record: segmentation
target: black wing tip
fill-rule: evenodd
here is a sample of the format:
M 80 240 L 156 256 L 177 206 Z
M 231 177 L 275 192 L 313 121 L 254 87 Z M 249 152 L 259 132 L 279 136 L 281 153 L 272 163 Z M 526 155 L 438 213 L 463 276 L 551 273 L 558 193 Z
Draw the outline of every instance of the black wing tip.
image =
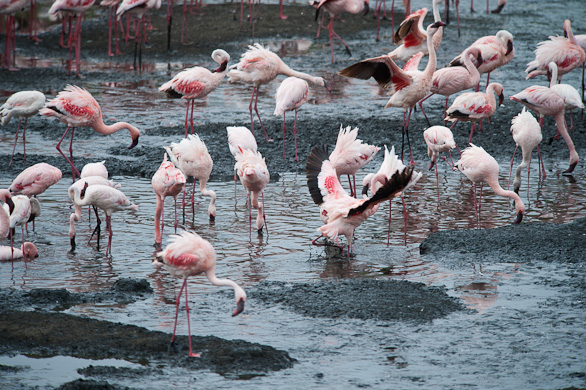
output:
M 318 177 L 321 171 L 323 162 L 329 158 L 329 153 L 328 146 L 323 144 L 314 147 L 311 151 L 306 162 L 306 170 L 307 184 L 314 203 L 319 205 L 323 203 L 323 197 L 319 188 Z

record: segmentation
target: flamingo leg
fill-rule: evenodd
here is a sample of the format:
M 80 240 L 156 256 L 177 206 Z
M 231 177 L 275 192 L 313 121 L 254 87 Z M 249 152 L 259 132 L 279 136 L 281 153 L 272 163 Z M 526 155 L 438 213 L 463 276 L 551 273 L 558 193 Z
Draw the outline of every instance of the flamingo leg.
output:
M 194 125 L 193 121 L 194 103 L 195 102 L 192 98 L 191 103 L 191 111 L 190 120 L 191 134 L 194 134 Z
M 9 163 L 9 166 L 12 166 L 14 153 L 15 153 L 16 143 L 17 145 L 18 136 L 22 119 L 19 119 L 19 120 L 16 132 L 14 144 L 12 154 L 11 159 Z
M 106 255 L 107 257 L 110 253 L 111 255 L 111 244 L 113 232 L 112 233 L 111 220 L 111 216 L 107 215 L 106 216 L 107 226 L 109 231 L 108 242 L 106 251 Z
M 110 7 L 109 9 L 108 28 L 108 55 L 110 56 L 114 56 L 114 54 L 111 49 L 112 49 L 112 22 L 113 8 L 115 7 Z
M 439 176 L 437 163 L 435 167 L 436 183 L 437 194 L 438 208 L 439 208 L 440 201 L 439 196 Z M 434 161 L 436 160 L 435 158 Z
M 513 165 L 514 163 L 514 159 L 518 146 L 517 144 L 516 146 L 511 160 L 510 167 L 509 177 L 508 179 L 507 190 L 510 186 L 510 180 L 512 172 Z
M 269 138 L 265 129 L 264 125 L 262 121 L 257 107 L 257 103 L 259 91 L 259 87 L 256 87 L 256 94 L 254 102 L 254 109 L 256 113 L 258 118 L 266 140 L 268 141 L 266 142 L 272 142 L 273 140 Z
M 283 149 L 282 158 L 285 159 L 285 137 L 286 133 L 285 120 L 285 112 L 283 112 L 283 125 L 282 129 L 283 133 Z
M 287 16 L 283 14 L 283 0 L 280 0 L 280 14 L 279 16 L 281 20 L 286 20 L 287 18 Z
M 259 88 L 257 86 L 253 86 L 253 89 L 251 99 L 249 104 L 249 108 L 251 123 L 251 131 L 254 136 L 254 128 L 253 109 L 253 103 L 257 88 Z
M 295 152 L 295 158 L 297 162 L 299 161 L 297 151 L 297 129 L 296 125 L 297 121 L 297 109 L 295 110 L 294 129 L 294 134 Z
M 190 311 L 188 301 L 187 280 L 186 278 L 185 280 L 185 303 L 187 320 L 188 332 L 189 357 L 201 357 L 201 354 L 197 354 L 193 353 L 192 348 L 191 336 L 190 323 Z
M 173 14 L 173 0 L 168 0 L 167 3 L 167 18 L 166 16 L 167 22 L 167 51 L 170 51 L 171 43 L 172 18 Z
M 334 62 L 333 47 L 333 37 L 337 38 L 345 47 L 346 51 L 350 57 L 352 55 L 348 45 L 343 41 L 339 35 L 335 32 L 333 28 L 334 18 L 332 17 L 328 25 L 329 34 L 331 50 L 331 60 L 333 64 Z
M 404 240 L 405 246 L 407 243 L 407 212 L 405 203 L 404 198 L 404 196 L 401 196 L 402 204 L 403 208 L 404 224 Z
M 177 199 L 178 198 L 174 197 L 174 203 L 175 213 L 175 217 L 174 226 L 175 234 L 177 234 L 177 228 L 178 224 L 177 217 Z
M 539 160 L 541 164 L 541 170 L 543 173 L 543 177 L 545 180 L 546 176 L 546 173 L 542 157 L 540 151 L 539 145 L 536 146 L 538 152 Z
M 392 202 L 390 198 L 389 200 L 389 211 L 388 222 L 387 241 L 387 246 L 391 245 L 390 244 L 390 238 L 391 224 L 392 216 L 391 212 L 392 206 Z
M 88 244 L 96 233 L 97 233 L 97 241 L 99 247 L 99 242 L 101 230 L 101 220 L 99 217 L 98 211 L 97 207 L 93 206 L 90 206 L 94 208 L 93 209 L 96 216 L 97 223 L 95 228 L 92 233 L 88 241 Z M 87 215 L 91 216 L 91 212 Z
M 73 182 L 75 182 L 75 172 L 80 178 L 80 174 L 79 172 L 75 167 L 72 160 L 69 159 L 63 152 L 60 147 L 61 144 L 64 138 L 67 134 L 68 133 L 70 128 L 72 129 L 72 136 L 73 134 L 73 129 L 70 125 L 66 129 L 66 130 L 56 146 L 56 148 L 59 152 L 66 160 L 70 165 L 72 169 Z M 71 150 L 71 146 L 70 144 L 70 148 Z
M 183 190 L 183 198 L 182 202 L 183 212 L 183 224 L 185 224 L 185 197 L 187 190 L 186 185 Z
M 407 143 L 409 147 L 410 157 L 410 165 L 414 165 L 415 163 L 413 157 L 408 131 L 408 130 L 410 119 L 411 113 L 412 115 L 413 108 L 411 108 L 410 110 L 409 108 L 409 113 L 407 117 L 407 121 L 404 128 L 404 135 L 405 135 L 407 139 Z
M 192 221 L 194 220 L 195 210 L 194 199 L 196 184 L 196 178 L 194 177 L 192 192 L 191 202 L 192 206 Z
M 173 333 L 170 344 L 173 345 L 174 343 L 175 336 L 176 332 L 176 328 L 177 324 L 179 307 L 180 303 L 180 299 L 184 288 L 185 288 L 187 282 L 187 278 L 185 278 L 178 295 L 176 301 L 176 310 L 174 326 Z
M 185 138 L 187 138 L 188 132 L 188 128 L 189 128 L 188 124 L 188 120 L 190 105 L 188 100 L 187 102 L 186 110 L 185 123 Z

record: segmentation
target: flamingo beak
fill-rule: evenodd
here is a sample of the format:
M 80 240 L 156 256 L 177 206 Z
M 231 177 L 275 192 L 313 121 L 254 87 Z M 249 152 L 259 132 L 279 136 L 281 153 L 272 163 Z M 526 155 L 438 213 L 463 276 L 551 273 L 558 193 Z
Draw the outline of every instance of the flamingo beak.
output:
M 132 149 L 133 148 L 137 145 L 139 140 L 139 136 L 134 139 L 133 139 L 131 144 L 128 149 Z
M 369 3 L 368 1 L 364 1 L 364 12 L 363 14 L 364 16 L 368 14 L 369 10 Z
M 477 56 L 477 63 L 478 63 L 477 67 L 478 67 L 482 64 L 483 60 L 481 53 L 479 52 Z
M 331 93 L 331 88 L 325 79 L 324 80 L 324 86 L 328 92 L 329 93 Z
M 436 22 L 431 26 L 434 28 L 438 28 L 446 25 L 446 24 L 440 21 Z
M 499 106 L 503 104 L 504 100 L 504 94 L 501 93 L 499 96 Z
M 369 184 L 365 184 L 367 185 L 363 186 L 362 193 L 362 195 L 364 195 L 368 196 L 368 193 L 370 185 Z
M 237 306 L 235 310 L 232 315 L 233 316 L 235 316 L 239 314 L 244 310 L 244 306 L 245 302 L 244 299 L 241 298 L 237 303 Z
M 571 174 L 575 168 L 577 164 L 577 162 L 573 162 L 575 163 L 570 164 L 568 169 L 562 173 L 565 175 L 570 174 Z
M 514 49 L 513 44 L 513 42 L 509 40 L 507 43 L 507 51 L 505 55 L 506 56 L 510 54 L 513 50 Z
M 517 224 L 521 223 L 521 222 L 523 218 L 523 212 L 521 211 L 519 211 L 514 222 L 512 223 Z
M 5 202 L 9 207 L 9 214 L 12 214 L 14 210 L 15 206 L 12 199 L 11 198 L 7 198 Z
M 567 38 L 568 38 L 568 33 L 566 29 L 564 27 L 564 37 Z

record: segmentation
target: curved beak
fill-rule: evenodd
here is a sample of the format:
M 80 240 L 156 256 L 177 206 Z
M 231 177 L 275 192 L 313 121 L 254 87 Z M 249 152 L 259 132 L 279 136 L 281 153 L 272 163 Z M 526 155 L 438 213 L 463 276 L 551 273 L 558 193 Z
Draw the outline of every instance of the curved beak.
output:
M 235 316 L 241 313 L 244 309 L 244 306 L 245 302 L 242 298 L 237 302 L 237 306 L 236 308 L 232 315 L 233 316 Z
M 9 214 L 12 214 L 14 210 L 15 206 L 11 198 L 7 198 L 5 203 L 8 204 L 9 208 Z
M 370 185 L 369 184 L 365 184 L 367 185 L 363 186 L 362 193 L 362 195 L 364 195 L 368 196 L 368 193 Z
M 369 3 L 368 1 L 364 1 L 364 10 L 363 15 L 367 15 L 369 11 Z
M 331 88 L 325 79 L 324 80 L 324 86 L 328 92 L 329 93 L 331 93 Z
M 519 211 L 514 222 L 512 223 L 517 224 L 521 223 L 521 222 L 523 218 L 523 212 Z
M 577 162 L 575 162 L 571 164 L 567 170 L 562 173 L 565 175 L 572 173 L 575 168 L 577 164 Z
M 483 60 L 481 53 L 479 52 L 477 56 L 477 65 L 478 63 L 477 67 L 478 67 L 482 64 Z
M 568 38 L 568 33 L 566 29 L 564 27 L 564 37 L 567 38 Z
M 513 50 L 514 49 L 513 44 L 513 42 L 509 40 L 507 43 L 507 51 L 505 55 L 506 56 L 510 54 Z
M 499 96 L 499 106 L 503 104 L 504 100 L 504 95 L 502 92 Z
M 441 27 L 446 25 L 446 24 L 440 21 L 433 23 L 432 26 L 432 27 L 437 28 Z
M 139 135 L 137 138 L 133 139 L 131 144 L 128 149 L 132 149 L 133 148 L 137 145 L 139 140 Z

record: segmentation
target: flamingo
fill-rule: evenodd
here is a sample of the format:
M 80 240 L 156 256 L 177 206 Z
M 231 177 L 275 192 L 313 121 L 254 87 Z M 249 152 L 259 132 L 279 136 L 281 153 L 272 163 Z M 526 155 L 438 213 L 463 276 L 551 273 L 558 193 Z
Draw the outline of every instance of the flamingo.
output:
M 236 159 L 236 155 L 241 153 L 240 150 L 243 149 L 247 149 L 253 152 L 257 152 L 257 145 L 256 140 L 254 136 L 249 129 L 243 126 L 227 126 L 227 132 L 229 147 L 231 153 Z M 236 198 L 236 192 L 237 174 L 235 169 L 234 174 L 234 192 Z
M 5 189 L 0 189 L 0 200 L 9 206 L 7 212 L 4 207 L 0 207 L 0 239 L 7 237 L 10 231 L 10 215 L 14 209 L 14 204 L 12 200 L 12 196 L 9 190 Z
M 26 265 L 26 261 L 31 261 L 39 256 L 38 250 L 34 244 L 30 242 L 26 242 L 22 244 L 20 249 L 9 247 L 11 246 L 0 246 L 0 261 L 8 261 L 18 259 L 24 259 Z
M 547 75 L 550 61 L 556 63 L 558 70 L 558 74 L 559 80 L 565 74 L 584 63 L 586 56 L 585 52 L 578 43 L 572 31 L 570 20 L 566 19 L 564 22 L 564 35 L 568 38 L 557 36 L 549 36 L 550 40 L 539 42 L 535 51 L 535 60 L 528 63 L 528 67 L 525 71 L 527 74 L 526 79 L 532 78 L 538 75 Z
M 61 170 L 47 163 L 38 163 L 22 171 L 13 181 L 8 189 L 13 195 L 17 195 L 21 194 L 30 197 L 39 195 L 46 191 L 49 187 L 61 180 L 62 176 Z
M 577 108 L 584 109 L 584 103 L 583 103 L 579 93 L 574 87 L 568 84 L 557 83 L 557 77 L 558 69 L 557 65 L 551 61 L 549 74 L 551 75 L 549 88 L 559 95 L 564 101 L 564 109 L 570 113 L 571 125 L 570 130 L 573 131 L 573 126 L 572 111 Z
M 325 236 L 332 240 L 337 240 L 338 234 L 346 237 L 349 255 L 352 250 L 354 230 L 377 211 L 380 203 L 399 195 L 408 184 L 412 176 L 412 168 L 408 167 L 401 172 L 396 173 L 369 199 L 357 199 L 348 195 L 341 185 L 333 165 L 328 159 L 328 154 L 324 145 L 313 147 L 306 163 L 307 184 L 312 198 L 316 204 L 320 206 L 320 213 L 322 220 L 327 221 L 324 225 L 317 229 L 320 233 L 320 237 Z M 318 237 L 311 243 L 316 244 Z
M 586 34 L 581 34 L 579 35 L 574 35 L 575 40 L 576 38 L 576 43 L 586 52 Z M 582 76 L 581 91 L 582 95 L 580 96 L 584 97 L 585 95 L 585 71 L 586 61 L 582 63 Z M 584 99 L 581 100 L 584 102 Z
M 572 140 L 568 132 L 564 116 L 564 108 L 565 106 L 563 98 L 561 97 L 551 89 L 547 87 L 534 85 L 529 87 L 522 91 L 510 97 L 510 99 L 521 103 L 538 114 L 540 126 L 543 127 L 543 120 L 545 116 L 553 116 L 555 120 L 558 132 L 560 133 L 567 145 L 570 153 L 569 168 L 562 174 L 568 174 L 572 173 L 579 161 L 579 157 Z M 553 69 L 553 65 L 549 68 Z
M 266 84 L 273 80 L 279 75 L 291 76 L 303 79 L 324 87 L 329 91 L 329 88 L 325 80 L 321 77 L 315 77 L 306 73 L 295 71 L 285 64 L 278 55 L 256 42 L 254 45 L 249 45 L 247 51 L 243 53 L 239 62 L 231 67 L 228 73 L 229 78 L 229 82 L 242 82 L 254 85 L 249 107 L 251 122 L 251 130 L 254 135 L 254 124 L 252 111 L 254 102 L 254 108 L 266 138 L 268 142 L 269 139 L 259 114 L 257 106 L 258 94 L 260 85 Z
M 74 48 L 75 50 L 76 76 L 79 77 L 81 54 L 81 35 L 83 14 L 93 5 L 95 0 L 55 0 L 48 12 L 51 17 L 60 13 L 67 16 L 69 20 L 70 31 L 73 24 L 73 17 L 76 16 L 75 29 L 73 35 L 69 34 L 68 44 L 70 52 L 67 70 L 69 75 L 71 71 L 72 51 Z
M 36 91 L 22 91 L 12 94 L 4 104 L 0 108 L 0 123 L 4 126 L 8 124 L 13 116 L 19 120 L 16 132 L 13 150 L 9 166 L 12 166 L 13 158 L 15 149 L 18 139 L 18 135 L 22 120 L 24 117 L 23 138 L 23 161 L 26 162 L 26 129 L 28 118 L 37 115 L 45 103 L 45 96 L 42 92 Z
M 299 161 L 297 153 L 297 128 L 296 126 L 298 109 L 308 100 L 309 92 L 309 88 L 308 84 L 305 80 L 295 77 L 288 77 L 282 81 L 277 90 L 275 95 L 276 105 L 274 115 L 283 115 L 283 160 L 285 157 L 285 112 L 295 110 L 294 128 L 295 152 L 295 160 Z
M 429 54 L 429 60 L 423 73 L 416 69 L 422 55 L 417 55 L 412 59 L 414 63 L 410 64 L 411 60 L 405 65 L 406 70 L 399 68 L 393 60 L 387 55 L 364 60 L 338 72 L 342 76 L 364 79 L 374 78 L 380 86 L 387 89 L 391 97 L 385 107 L 403 107 L 403 137 L 407 136 L 410 151 L 411 165 L 414 163 L 408 135 L 409 120 L 415 105 L 429 93 L 432 83 L 432 79 L 436 66 L 436 54 L 433 44 L 433 36 L 438 32 L 440 27 L 446 25 L 442 22 L 436 22 L 427 27 L 427 43 Z M 408 110 L 410 114 L 405 121 Z
M 24 244 L 25 228 L 25 224 L 29 221 L 31 214 L 31 203 L 29 198 L 24 195 L 11 196 L 11 202 L 7 201 L 6 195 L 3 197 L 4 203 L 3 207 L 5 212 L 9 214 L 10 242 L 10 246 L 14 249 L 13 238 L 16 226 L 21 226 L 22 230 L 22 241 Z
M 463 52 L 452 60 L 449 66 L 460 66 L 464 65 L 464 53 L 472 47 L 476 47 L 480 49 L 481 62 L 477 59 L 473 59 L 473 64 L 477 67 L 480 75 L 487 73 L 487 80 L 486 85 L 490 84 L 490 73 L 496 69 L 509 63 L 514 58 L 515 54 L 513 43 L 513 36 L 508 30 L 500 30 L 494 35 L 484 36 L 478 39 Z M 478 92 L 478 86 L 475 91 Z
M 516 220 L 512 223 L 517 224 L 521 222 L 525 213 L 525 207 L 519 195 L 513 191 L 505 190 L 501 187 L 498 180 L 499 166 L 498 162 L 482 148 L 470 143 L 470 146 L 463 151 L 460 159 L 456 164 L 458 168 L 473 184 L 475 199 L 475 209 L 479 220 L 481 200 L 481 192 L 478 202 L 476 202 L 476 187 L 478 183 L 486 182 L 497 195 L 513 199 L 516 212 Z M 480 191 L 482 192 L 482 185 Z
M 357 126 L 353 129 L 349 126 L 345 128 L 341 124 L 335 147 L 328 159 L 336 171 L 339 182 L 341 175 L 347 175 L 350 185 L 350 196 L 355 197 L 357 196 L 356 190 L 355 177 L 356 172 L 370 162 L 381 148 L 375 146 L 363 143 L 361 139 L 357 139 L 358 131 Z
M 138 211 L 138 206 L 127 199 L 124 193 L 119 190 L 106 185 L 97 184 L 90 186 L 85 182 L 81 191 L 75 184 L 69 188 L 73 193 L 73 201 L 76 205 L 81 206 L 91 205 L 103 210 L 106 215 L 106 220 L 109 232 L 108 243 L 106 251 L 106 257 L 111 253 L 111 243 L 113 234 L 111 224 L 111 215 L 115 212 L 125 210 L 129 210 Z
M 152 9 L 159 9 L 161 6 L 161 0 L 122 0 L 116 12 L 117 20 L 118 23 L 121 17 L 126 14 L 134 14 L 138 20 L 135 35 L 135 44 L 134 67 L 135 71 L 137 69 L 136 62 L 138 52 L 138 69 L 142 71 L 142 43 L 147 41 L 146 32 L 145 20 L 144 16 L 146 11 Z M 141 24 L 142 26 L 142 35 L 141 32 Z M 127 28 L 127 35 L 128 33 L 128 26 Z
M 167 196 L 173 196 L 175 203 L 175 221 L 174 225 L 176 234 L 177 226 L 177 211 L 176 207 L 177 199 L 177 195 L 184 189 L 186 182 L 185 176 L 171 161 L 167 161 L 167 153 L 164 154 L 164 159 L 160 166 L 152 178 L 152 186 L 157 198 L 157 202 L 155 214 L 155 243 L 159 246 L 162 242 L 162 230 L 164 226 L 164 219 L 163 213 L 164 209 L 164 201 Z
M 123 54 L 119 49 L 119 45 L 118 32 L 120 22 L 115 17 L 118 7 L 123 0 L 101 0 L 100 6 L 109 8 L 108 27 L 108 55 L 111 56 Z M 115 36 L 115 50 L 116 51 L 112 52 L 112 24 L 114 24 Z M 111 21 L 114 19 L 114 22 Z
M 25 230 L 29 231 L 28 230 L 28 222 L 32 222 L 33 226 L 33 232 L 35 229 L 35 219 L 41 215 L 42 208 L 40 203 L 38 199 L 36 197 L 32 197 L 30 198 L 29 198 L 31 205 L 31 214 L 29 218 L 29 219 L 25 225 Z
M 528 182 L 529 180 L 531 155 L 534 148 L 537 147 L 540 161 L 541 157 L 539 150 L 539 144 L 542 140 L 542 136 L 541 129 L 538 122 L 528 110 L 524 106 L 522 112 L 513 118 L 511 122 L 511 133 L 516 144 L 511 163 L 509 175 L 509 181 L 511 174 L 515 155 L 518 147 L 521 146 L 522 154 L 522 163 L 517 167 L 513 187 L 514 192 L 518 193 L 521 183 L 521 172 L 526 166 L 528 173 Z
M 129 131 L 132 141 L 129 149 L 135 147 L 138 143 L 140 132 L 136 127 L 126 122 L 118 122 L 112 125 L 105 125 L 102 118 L 101 109 L 98 103 L 87 90 L 76 86 L 67 85 L 65 89 L 59 93 L 55 98 L 47 102 L 44 108 L 39 111 L 41 115 L 49 117 L 56 117 L 62 122 L 67 124 L 67 128 L 58 143 L 56 147 L 59 152 L 66 160 L 71 165 L 73 181 L 75 181 L 75 174 L 80 178 L 80 173 L 75 167 L 73 161 L 73 150 L 72 146 L 75 127 L 91 127 L 97 132 L 103 135 L 109 135 L 115 133 L 120 130 L 125 129 Z M 60 145 L 71 128 L 71 137 L 69 149 L 70 155 L 69 159 L 61 150 Z
M 235 169 L 242 184 L 247 191 L 248 197 L 249 219 L 249 235 L 251 232 L 251 219 L 252 221 L 251 208 L 257 209 L 256 229 L 260 235 L 265 224 L 264 190 L 270 181 L 270 175 L 265 160 L 258 151 L 254 152 L 248 149 L 243 149 L 239 146 L 239 153 L 234 157 L 236 158 Z M 262 205 L 259 201 L 259 196 L 262 196 Z
M 333 27 L 334 19 L 345 12 L 353 14 L 357 14 L 364 11 L 363 15 L 367 14 L 369 10 L 369 0 L 311 0 L 310 5 L 316 8 L 316 20 L 317 20 L 320 10 L 324 10 L 330 14 L 330 20 L 328 24 L 329 37 L 331 52 L 331 63 L 334 64 L 333 43 L 333 37 L 336 37 L 344 46 L 349 56 L 352 56 L 351 52 L 348 46 L 334 30 Z
M 6 26 L 5 47 L 3 59 L 3 66 L 11 70 L 16 70 L 14 66 L 16 54 L 15 55 L 16 45 L 16 13 L 23 10 L 26 6 L 29 0 L 0 0 L 0 15 L 7 15 L 6 20 Z
M 444 126 L 433 126 L 423 131 L 423 136 L 427 146 L 427 153 L 430 160 L 429 171 L 435 167 L 438 204 L 439 206 L 439 180 L 437 160 L 441 152 L 448 152 L 450 155 L 450 159 L 452 159 L 450 151 L 456 147 L 452 132 L 450 129 Z M 452 160 L 452 168 L 454 164 Z
M 81 171 L 80 178 L 84 178 L 92 176 L 99 176 L 107 179 L 109 175 L 108 171 L 105 165 L 106 161 L 102 160 L 101 162 L 89 163 L 85 164 Z
M 423 26 L 424 19 L 428 12 L 428 8 L 422 8 L 406 17 L 393 36 L 393 42 L 399 46 L 387 55 L 395 61 L 399 60 L 405 62 L 421 51 L 425 57 L 429 54 L 427 42 L 428 35 Z M 441 17 L 439 11 L 439 6 L 444 0 L 432 0 L 434 22 L 441 22 Z M 441 43 L 443 34 L 443 29 L 439 29 L 432 39 L 434 49 L 437 51 Z
M 216 89 L 226 74 L 228 64 L 230 57 L 228 53 L 221 49 L 215 49 L 212 54 L 212 59 L 220 65 L 216 70 L 212 71 L 198 66 L 186 69 L 174 76 L 173 79 L 163 84 L 159 89 L 159 91 L 165 92 L 168 98 L 179 98 L 186 99 L 187 103 L 187 107 L 185 121 L 185 136 L 187 139 L 188 131 L 188 117 L 191 103 L 191 116 L 190 120 L 191 132 L 194 135 L 193 114 L 195 99 L 203 98 Z
M 185 289 L 185 301 L 189 338 L 189 357 L 198 357 L 201 355 L 193 353 L 191 345 L 191 333 L 190 328 L 187 286 L 187 277 L 194 276 L 204 273 L 209 281 L 216 286 L 228 286 L 234 289 L 236 304 L 236 308 L 232 315 L 235 316 L 241 313 L 244 309 L 246 298 L 246 293 L 240 286 L 231 280 L 217 278 L 215 273 L 216 259 L 214 248 L 209 242 L 195 233 L 185 231 L 178 235 L 172 235 L 170 241 L 172 242 L 162 251 L 157 253 L 154 261 L 154 265 L 159 268 L 164 265 L 171 275 L 176 278 L 183 278 L 183 283 L 177 296 L 175 320 L 173 335 L 171 339 L 171 346 L 174 342 L 181 294 Z
M 206 146 L 204 141 L 196 134 L 192 134 L 180 141 L 164 147 L 173 163 L 187 177 L 194 177 L 191 202 L 193 215 L 195 214 L 194 197 L 196 181 L 199 180 L 201 194 L 211 198 L 208 208 L 209 219 L 214 221 L 216 214 L 216 208 L 215 204 L 216 196 L 215 192 L 206 188 L 213 166 L 213 161 Z M 183 202 L 183 218 L 185 219 L 185 191 L 184 189 Z
M 472 123 L 469 140 L 469 144 L 476 128 L 476 122 L 480 121 L 480 126 L 482 130 L 482 120 L 491 117 L 497 109 L 497 104 L 494 94 L 496 93 L 499 97 L 498 105 L 502 104 L 504 100 L 503 89 L 502 85 L 498 83 L 490 83 L 486 89 L 486 93 L 478 92 L 469 92 L 458 96 L 447 110 L 445 119 L 454 123 L 453 128 L 458 122 L 463 121 Z

